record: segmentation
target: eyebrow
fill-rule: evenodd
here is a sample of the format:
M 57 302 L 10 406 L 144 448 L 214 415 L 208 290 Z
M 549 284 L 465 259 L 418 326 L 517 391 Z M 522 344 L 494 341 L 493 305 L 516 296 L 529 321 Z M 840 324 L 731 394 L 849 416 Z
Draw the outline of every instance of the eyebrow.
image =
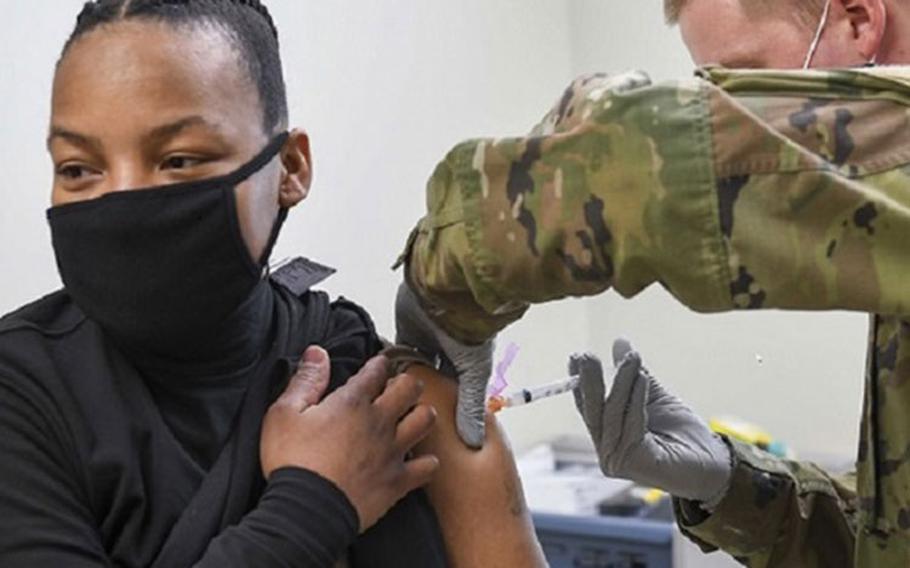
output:
M 156 127 L 147 133 L 144 137 L 148 139 L 156 140 L 160 141 L 169 139 L 174 137 L 181 133 L 185 129 L 196 126 L 201 126 L 218 131 L 220 128 L 199 115 L 193 115 L 181 119 L 174 122 Z
M 57 126 L 52 126 L 46 142 L 48 150 L 55 138 L 60 138 L 79 146 L 86 146 L 95 149 L 99 148 L 101 145 L 100 139 L 96 137 L 83 135 Z
M 218 131 L 219 127 L 199 115 L 192 115 L 154 128 L 144 135 L 144 138 L 157 141 L 167 140 L 176 136 L 186 129 L 195 126 L 203 126 Z M 80 146 L 86 146 L 96 150 L 102 146 L 100 139 L 96 137 L 82 134 L 57 126 L 52 126 L 47 141 L 48 148 L 55 138 L 60 138 Z

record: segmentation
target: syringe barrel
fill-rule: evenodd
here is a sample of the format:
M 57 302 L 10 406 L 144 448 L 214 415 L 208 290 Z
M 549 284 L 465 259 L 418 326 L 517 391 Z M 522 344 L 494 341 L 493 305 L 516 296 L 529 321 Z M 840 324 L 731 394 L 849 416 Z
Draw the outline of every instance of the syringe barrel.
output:
M 519 406 L 540 400 L 556 396 L 572 391 L 578 386 L 580 379 L 577 375 L 555 382 L 519 391 L 510 395 L 506 398 L 507 402 L 507 406 Z

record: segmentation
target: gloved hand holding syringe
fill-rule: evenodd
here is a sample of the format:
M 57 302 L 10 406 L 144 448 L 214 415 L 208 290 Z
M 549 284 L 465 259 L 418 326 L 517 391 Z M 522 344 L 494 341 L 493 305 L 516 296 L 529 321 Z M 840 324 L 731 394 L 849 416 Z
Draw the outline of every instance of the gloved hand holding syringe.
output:
M 643 486 L 658 488 L 678 497 L 701 503 L 709 510 L 713 510 L 726 494 L 731 483 L 733 462 L 730 447 L 718 436 L 687 406 L 665 389 L 645 368 L 637 351 L 626 340 L 617 340 L 613 347 L 613 380 L 608 391 L 601 361 L 595 355 L 572 355 L 569 365 L 569 377 L 557 382 L 504 395 L 502 393 L 508 385 L 504 375 L 517 353 L 517 346 L 510 346 L 496 370 L 487 408 L 493 412 L 574 391 L 575 404 L 593 440 L 602 470 L 607 476 L 631 480 Z

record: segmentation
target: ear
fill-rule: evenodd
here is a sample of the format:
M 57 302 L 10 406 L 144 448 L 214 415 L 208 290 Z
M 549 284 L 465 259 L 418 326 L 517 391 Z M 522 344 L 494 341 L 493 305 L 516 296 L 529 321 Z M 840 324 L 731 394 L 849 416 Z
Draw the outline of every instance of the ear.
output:
M 839 0 L 842 5 L 852 32 L 852 39 L 857 50 L 864 59 L 871 62 L 876 59 L 882 48 L 886 31 L 888 14 L 884 0 Z
M 312 162 L 309 137 L 305 132 L 299 129 L 293 129 L 281 153 L 282 167 L 282 176 L 279 194 L 279 205 L 284 208 L 292 208 L 304 200 L 308 195 L 312 180 Z

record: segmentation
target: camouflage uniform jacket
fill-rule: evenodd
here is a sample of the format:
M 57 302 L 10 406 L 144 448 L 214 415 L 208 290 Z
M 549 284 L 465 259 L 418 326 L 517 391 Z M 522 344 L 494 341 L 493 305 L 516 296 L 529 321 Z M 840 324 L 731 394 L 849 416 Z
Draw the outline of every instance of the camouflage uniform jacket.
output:
M 579 78 L 529 137 L 472 140 L 456 146 L 438 166 L 428 185 L 428 213 L 412 234 L 404 255 L 407 277 L 433 318 L 456 337 L 468 342 L 481 342 L 521 316 L 530 304 L 571 296 L 595 295 L 611 287 L 629 298 L 657 281 L 688 307 L 701 312 L 767 309 L 850 310 L 873 313 L 857 478 L 837 481 L 813 465 L 779 460 L 749 447 L 733 444 L 736 464 L 732 488 L 713 516 L 691 514 L 692 507 L 676 504 L 682 529 L 706 548 L 722 548 L 751 566 L 868 567 L 910 567 L 910 68 L 886 68 L 805 72 L 705 69 L 692 79 L 653 86 L 642 73 Z

